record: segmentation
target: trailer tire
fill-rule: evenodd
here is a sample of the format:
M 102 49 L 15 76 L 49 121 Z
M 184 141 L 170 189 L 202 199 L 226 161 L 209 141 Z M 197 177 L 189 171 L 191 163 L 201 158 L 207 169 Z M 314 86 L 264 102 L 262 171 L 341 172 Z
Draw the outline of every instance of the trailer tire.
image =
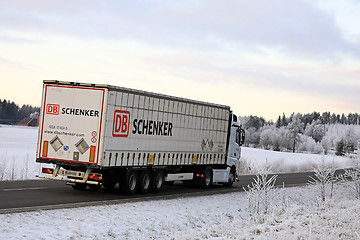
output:
M 151 187 L 151 175 L 150 171 L 146 170 L 144 171 L 142 171 L 139 178 L 139 192 L 143 194 L 148 193 Z
M 104 181 L 103 184 L 104 187 L 110 189 L 114 188 L 116 184 L 116 182 L 114 181 Z
M 107 173 L 103 175 L 103 179 L 102 183 L 105 188 L 107 188 L 111 189 L 115 187 L 117 183 L 117 181 L 114 173 Z
M 72 185 L 72 188 L 76 190 L 85 190 L 87 188 L 87 184 L 83 183 L 74 183 L 76 184 Z
M 163 183 L 166 185 L 169 186 L 175 185 L 174 184 L 175 181 L 167 181 Z
M 163 171 L 155 171 L 152 175 L 151 187 L 151 191 L 157 193 L 161 192 L 162 189 L 164 185 L 165 179 Z
M 138 176 L 136 172 L 137 171 L 132 171 L 130 170 L 126 172 L 125 180 L 124 185 L 124 189 L 126 194 L 130 195 L 134 194 L 137 190 L 139 181 L 138 180 Z
M 213 172 L 211 167 L 206 167 L 203 174 L 204 175 L 201 183 L 201 187 L 205 189 L 206 189 L 210 188 L 213 178 Z

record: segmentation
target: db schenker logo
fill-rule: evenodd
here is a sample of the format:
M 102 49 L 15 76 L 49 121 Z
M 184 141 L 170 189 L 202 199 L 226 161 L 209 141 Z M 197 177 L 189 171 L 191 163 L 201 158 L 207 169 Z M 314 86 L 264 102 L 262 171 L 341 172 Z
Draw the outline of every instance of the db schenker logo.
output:
M 60 105 L 56 104 L 47 104 L 46 109 L 46 114 L 55 115 L 59 115 L 60 111 Z
M 129 111 L 115 110 L 114 114 L 113 127 L 113 131 L 112 133 L 113 137 L 128 137 L 130 124 L 130 113 Z

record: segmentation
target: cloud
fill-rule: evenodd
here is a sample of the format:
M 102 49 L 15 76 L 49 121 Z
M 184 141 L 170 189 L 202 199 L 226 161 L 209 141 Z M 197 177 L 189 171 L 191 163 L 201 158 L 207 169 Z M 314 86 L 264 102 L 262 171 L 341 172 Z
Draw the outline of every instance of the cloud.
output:
M 275 48 L 288 55 L 299 57 L 312 57 L 325 58 L 333 55 L 338 52 L 359 53 L 359 47 L 345 40 L 332 15 L 314 5 L 309 4 L 306 0 L 287 1 L 287 0 L 226 1 L 226 4 L 215 0 L 199 1 L 189 0 L 180 2 L 174 1 L 75 1 L 38 1 L 34 2 L 22 1 L 8 1 L 2 2 L 0 10 L 0 24 L 1 28 L 14 29 L 34 34 L 41 34 L 45 32 L 56 35 L 64 35 L 88 39 L 135 41 L 153 45 L 162 48 L 170 48 L 187 49 L 191 51 L 214 51 L 218 50 L 239 51 L 254 51 L 260 47 Z

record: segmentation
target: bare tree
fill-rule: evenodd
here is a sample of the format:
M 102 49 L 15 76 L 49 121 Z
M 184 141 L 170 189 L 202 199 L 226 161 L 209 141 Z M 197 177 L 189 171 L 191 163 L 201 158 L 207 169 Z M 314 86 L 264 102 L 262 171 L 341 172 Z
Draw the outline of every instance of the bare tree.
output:
M 359 157 L 353 160 L 353 168 L 349 169 L 345 169 L 345 172 L 343 176 L 343 180 L 350 183 L 355 192 L 355 197 L 360 200 L 360 159 Z
M 274 189 L 275 191 L 275 184 L 277 175 L 269 175 L 271 169 L 269 166 L 265 166 L 255 177 L 253 182 L 244 189 L 246 191 L 248 200 L 248 205 L 250 217 L 253 221 L 264 222 L 265 216 L 269 213 L 272 202 L 275 196 Z
M 337 168 L 335 163 L 334 162 L 330 164 L 326 164 L 324 156 L 321 161 L 313 171 L 314 171 L 315 175 L 314 177 L 309 177 L 312 179 L 308 182 L 313 185 L 319 186 L 319 197 L 324 204 L 328 195 L 331 199 L 332 198 L 334 189 L 334 184 L 337 179 L 335 175 L 335 172 Z M 329 192 L 328 194 L 326 193 Z

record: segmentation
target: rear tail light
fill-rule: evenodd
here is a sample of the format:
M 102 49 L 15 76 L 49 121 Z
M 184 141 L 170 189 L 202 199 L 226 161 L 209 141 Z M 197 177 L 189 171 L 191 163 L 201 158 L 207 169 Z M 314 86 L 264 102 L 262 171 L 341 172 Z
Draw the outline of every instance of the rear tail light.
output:
M 93 173 L 89 175 L 89 179 L 100 180 L 102 180 L 102 175 L 97 173 Z
M 55 169 L 49 168 L 42 168 L 42 173 L 51 174 L 53 174 L 54 170 Z
M 203 178 L 205 176 L 202 174 L 195 174 L 195 177 L 198 177 Z

